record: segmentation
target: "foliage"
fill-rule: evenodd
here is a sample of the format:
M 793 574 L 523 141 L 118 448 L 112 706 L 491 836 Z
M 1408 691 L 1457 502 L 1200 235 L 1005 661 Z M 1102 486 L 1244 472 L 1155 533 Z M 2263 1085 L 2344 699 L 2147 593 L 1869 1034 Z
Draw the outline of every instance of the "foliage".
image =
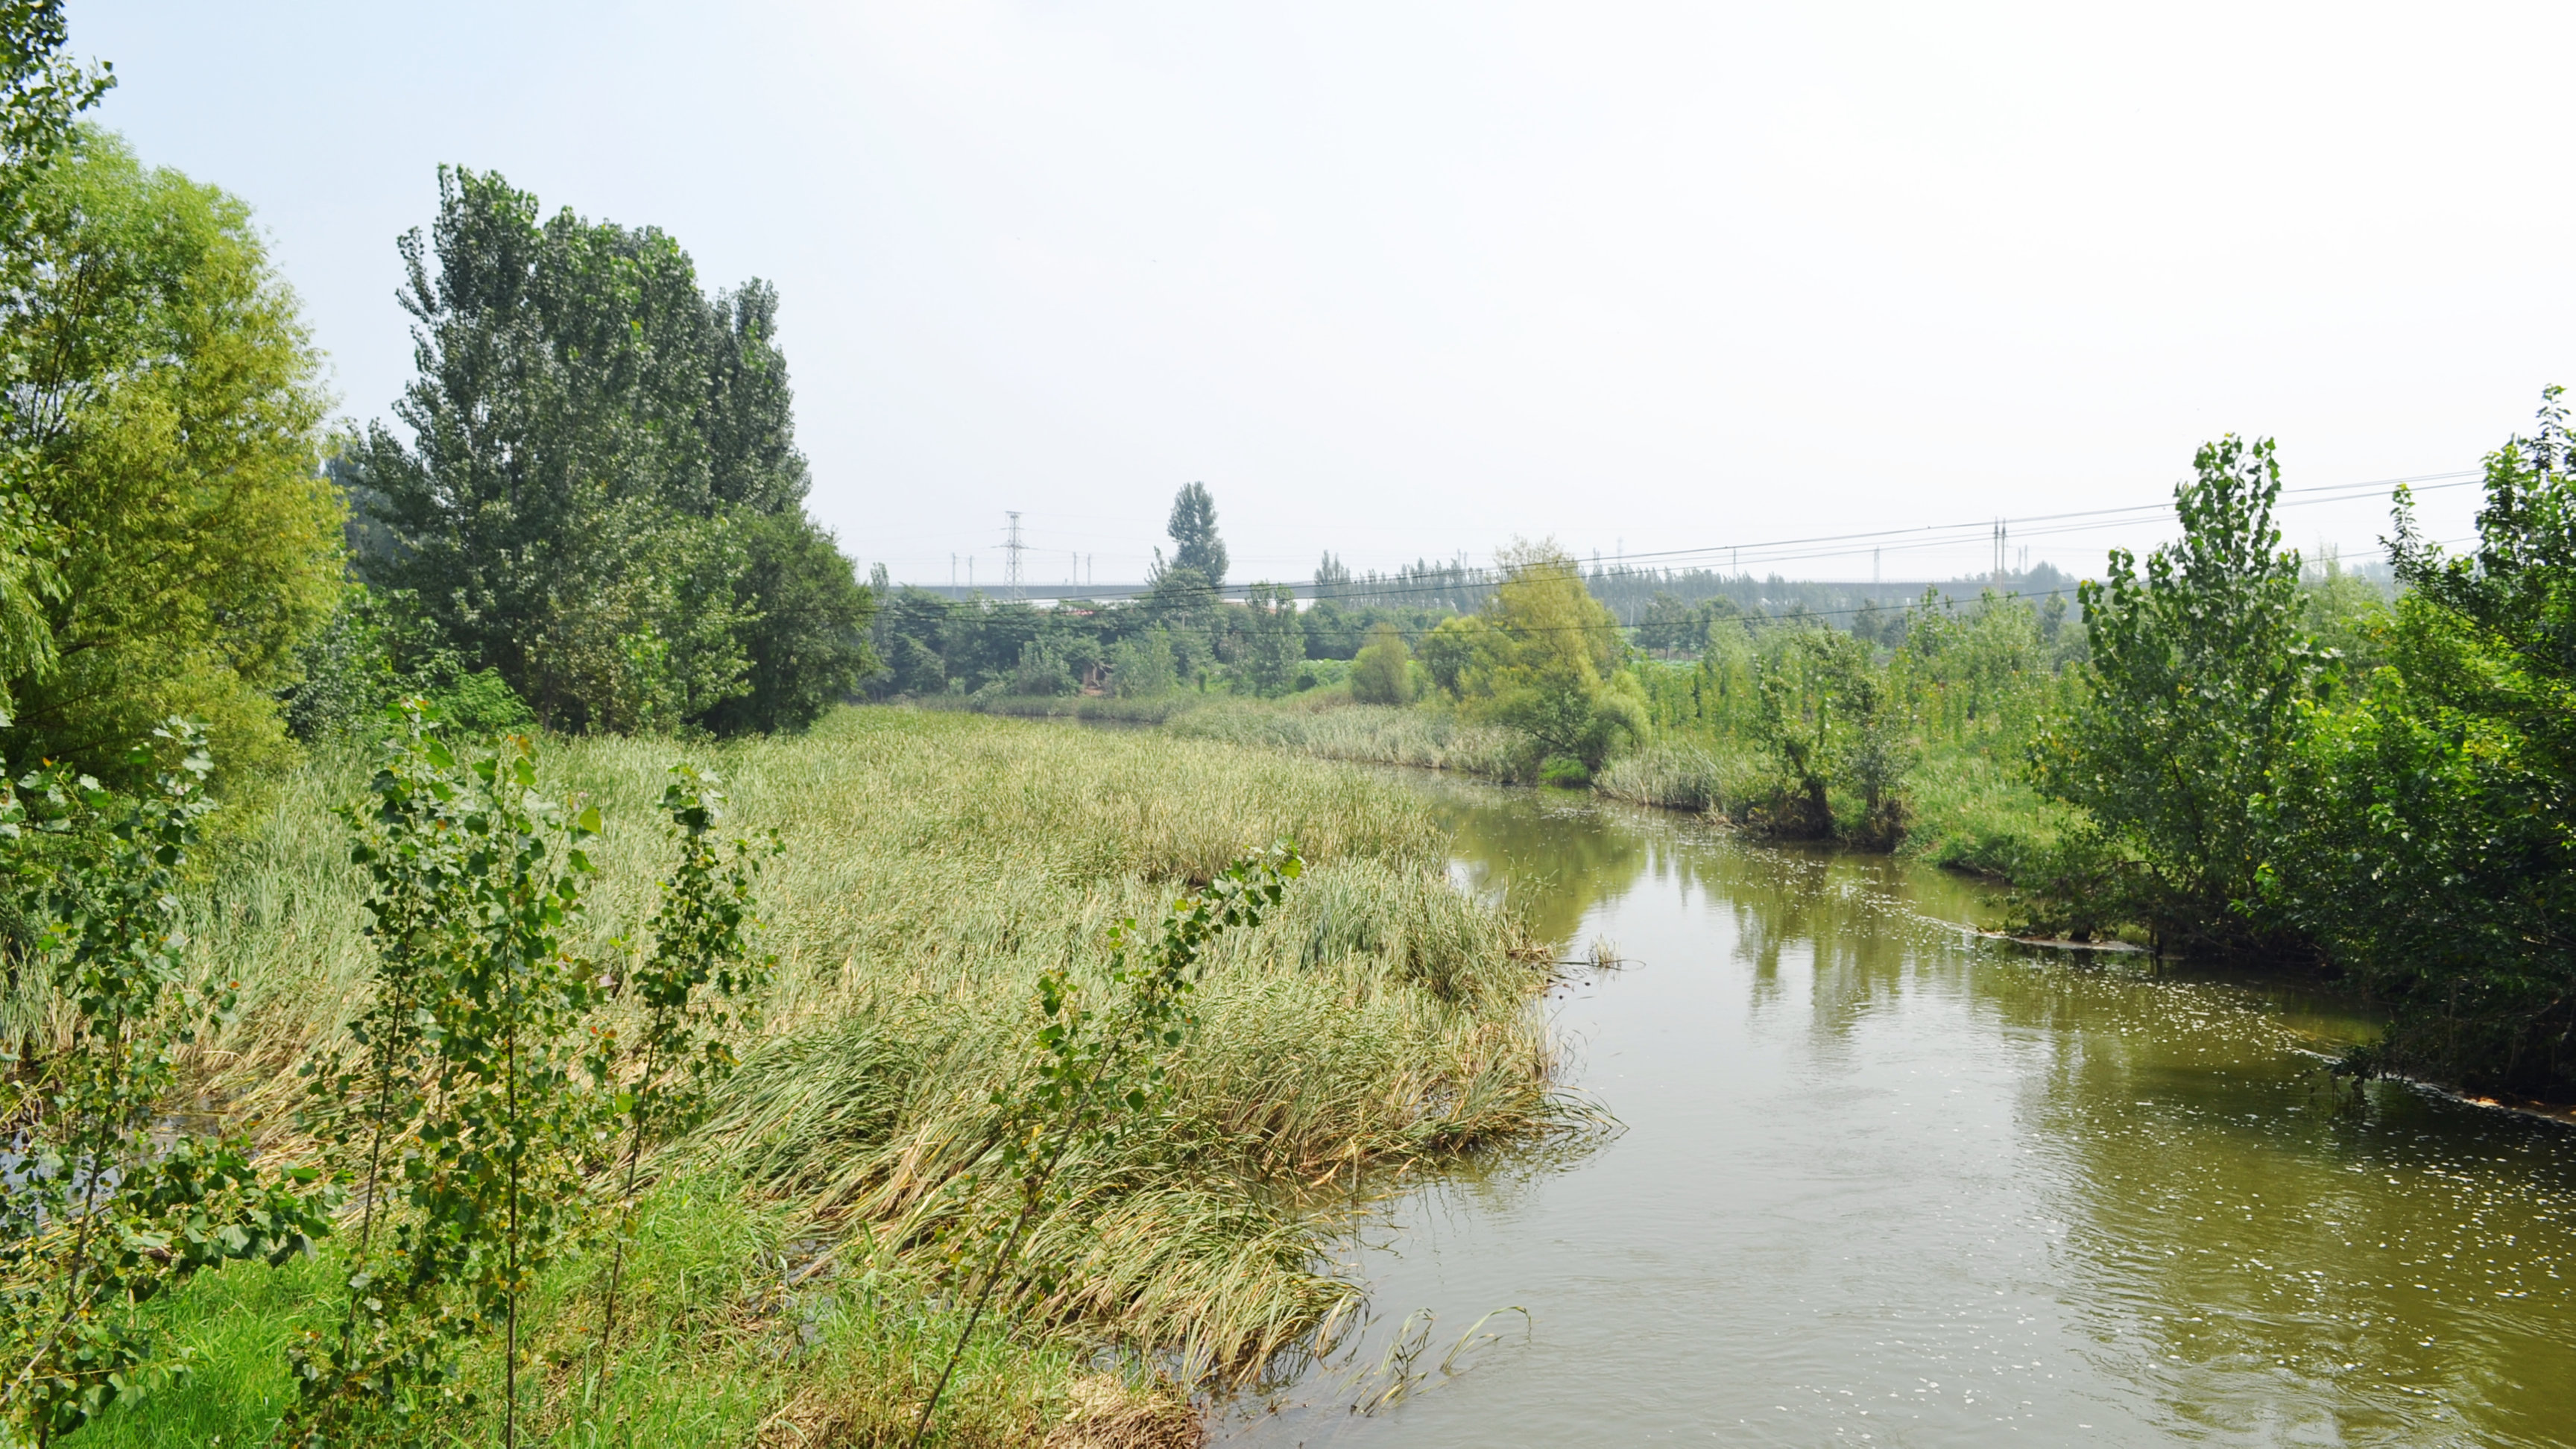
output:
M 361 568 L 370 585 L 411 590 L 442 638 L 475 668 L 493 667 L 552 729 L 628 731 L 694 724 L 736 731 L 794 727 L 849 690 L 872 665 L 861 638 L 871 600 L 831 542 L 802 513 L 808 474 L 793 441 L 785 363 L 775 341 L 775 293 L 759 282 L 710 298 L 699 292 L 690 258 L 663 232 L 585 221 L 566 211 L 540 223 L 536 199 L 491 174 L 441 170 L 441 214 L 428 237 L 415 230 L 402 241 L 420 374 L 394 408 L 409 443 L 377 424 L 346 453 L 351 491 L 372 524 Z
M 608 1032 L 593 1077 L 619 1084 L 615 1106 L 627 1137 L 618 1196 L 617 1238 L 607 1288 L 600 1339 L 603 1363 L 614 1344 L 619 1282 L 630 1234 L 637 1175 L 646 1152 L 700 1125 L 710 1109 L 710 1092 L 737 1066 L 736 1046 L 757 1028 L 758 999 L 776 965 L 774 957 L 755 957 L 751 946 L 757 861 L 751 839 L 738 836 L 722 851 L 715 837 L 723 800 L 714 774 L 675 764 L 661 803 L 679 844 L 678 861 L 662 883 L 660 904 L 648 925 L 652 951 L 612 988 L 642 1017 L 631 1041 Z M 762 851 L 774 855 L 783 848 L 772 833 Z
M 1166 1116 L 1173 1082 L 1167 1063 L 1197 1023 L 1187 1004 L 1199 985 L 1206 948 L 1223 931 L 1254 929 L 1280 902 L 1286 882 L 1302 874 L 1302 859 L 1284 844 L 1230 865 L 1201 890 L 1174 903 L 1154 933 L 1140 941 L 1135 918 L 1124 919 L 1109 933 L 1110 954 L 1102 985 L 1115 996 L 1106 1008 L 1092 1008 L 1072 970 L 1060 966 L 1039 977 L 1038 993 L 1043 1022 L 1035 1036 L 1042 1057 L 1033 1081 L 1017 1099 L 997 1091 L 994 1104 L 1003 1110 L 995 1167 L 1017 1183 L 1018 1212 L 990 1244 L 969 1315 L 946 1366 L 925 1403 L 911 1443 L 923 1443 L 949 1380 L 995 1290 L 1009 1273 L 1068 1153 L 1080 1149 L 1093 1156 L 1114 1153 L 1121 1137 Z M 1038 1285 L 1049 1290 L 1061 1269 L 1049 1264 L 1039 1269 Z
M 599 990 L 597 970 L 576 951 L 590 864 L 581 847 L 601 826 L 595 806 L 573 814 L 537 793 L 534 754 L 522 739 L 465 763 L 439 741 L 416 704 L 398 712 L 402 727 L 374 784 L 376 806 L 355 853 L 375 887 L 368 903 L 381 955 L 373 1052 L 354 1112 L 347 1069 L 317 1073 L 316 1113 L 348 1168 L 366 1141 L 369 1205 L 386 1191 L 373 1177 L 386 1161 L 400 1162 L 400 1206 L 387 1249 L 367 1243 L 351 1256 L 346 1314 L 336 1341 L 312 1335 L 297 1349 L 299 1442 L 309 1445 L 419 1440 L 439 1431 L 438 1410 L 459 1342 L 497 1329 L 503 1340 L 503 1440 L 514 1438 L 523 1303 L 539 1275 L 591 1233 L 583 1176 L 611 1106 L 580 1030 Z
M 1889 849 L 1903 836 L 1906 811 L 1898 787 L 1910 761 L 1909 720 L 1901 710 L 1902 697 L 1874 665 L 1869 646 L 1851 634 L 1806 628 L 1780 634 L 1760 676 L 1757 737 L 1777 753 L 1790 773 L 1795 790 L 1764 813 L 1763 825 L 1786 834 L 1824 836 L 1836 830 L 1828 778 L 1847 779 L 1862 795 L 1862 818 L 1856 834 L 1862 842 Z
M 666 1172 L 635 1207 L 616 1373 L 603 1384 L 566 1378 L 541 1406 L 532 1394 L 522 1413 L 522 1442 L 739 1449 L 767 1435 L 812 1443 L 898 1444 L 909 1431 L 965 1314 L 887 1256 L 855 1244 L 817 1266 L 809 1221 L 721 1171 Z M 196 1367 L 178 1388 L 113 1413 L 73 1441 L 100 1449 L 187 1449 L 270 1443 L 282 1407 L 294 1401 L 283 1349 L 303 1328 L 327 1326 L 339 1266 L 327 1241 L 319 1258 L 273 1271 L 247 1264 L 199 1276 L 149 1305 L 158 1338 L 191 1351 Z M 1198 1421 L 1182 1395 L 1127 1375 L 1090 1369 L 1080 1344 L 1015 1338 L 988 1316 L 948 1397 L 934 1441 L 951 1449 L 1036 1449 L 1044 1443 L 1185 1444 Z M 533 1356 L 551 1364 L 580 1362 L 590 1348 L 608 1259 L 597 1256 L 560 1265 L 538 1288 Z M 493 1444 L 499 1424 L 488 1411 L 451 1416 L 448 1443 Z M 490 1355 L 469 1351 L 459 1372 L 467 1384 L 492 1383 L 499 1367 Z
M 1172 692 L 1177 682 L 1171 641 L 1165 631 L 1155 627 L 1112 646 L 1109 659 L 1111 688 L 1120 698 L 1157 699 Z
M 1284 584 L 1256 583 L 1247 588 L 1247 638 L 1243 652 L 1242 673 L 1245 686 L 1254 694 L 1268 697 L 1286 693 L 1292 686 L 1297 666 L 1304 660 L 1305 640 L 1293 590 Z
M 1209 588 L 1222 588 L 1228 565 L 1228 554 L 1216 526 L 1216 514 L 1211 495 L 1203 483 L 1193 482 L 1181 488 L 1175 497 L 1166 529 L 1175 546 L 1170 568 L 1192 570 Z M 1158 550 L 1156 572 L 1159 579 L 1163 571 Z
M 1471 716 L 1512 730 L 1527 739 L 1538 758 L 1565 756 L 1587 772 L 1598 770 L 1618 748 L 1642 738 L 1648 724 L 1643 694 L 1632 675 L 1618 667 L 1628 648 L 1615 619 L 1587 590 L 1572 558 L 1551 544 L 1518 545 L 1503 554 L 1503 578 L 1482 613 L 1442 625 L 1425 638 L 1423 654 L 1432 674 Z
M 2241 908 L 2253 900 L 2264 845 L 2248 805 L 2268 792 L 2271 772 L 2283 761 L 2296 722 L 2328 662 L 2300 630 L 2299 558 L 2281 550 L 2271 510 L 2281 483 L 2269 440 L 2246 444 L 2231 435 L 2199 450 L 2193 480 L 2175 491 L 2185 537 L 2151 554 L 2142 578 L 2130 553 L 2114 550 L 2105 584 L 2086 583 L 2081 596 L 2090 653 L 2089 694 L 2074 717 L 2045 732 L 2036 756 L 2043 785 L 2053 796 L 2085 809 L 2105 832 L 2115 857 L 2136 863 L 2123 877 L 2135 895 L 2133 909 L 2163 940 L 2244 950 L 2261 942 Z
M 494 669 L 472 669 L 421 614 L 415 597 L 406 591 L 373 589 L 353 581 L 344 584 L 339 603 L 322 627 L 305 641 L 299 653 L 299 682 L 285 696 L 285 720 L 297 739 L 317 741 L 363 733 L 382 723 L 386 711 L 402 699 L 420 697 L 437 718 L 466 733 L 491 735 L 535 724 L 534 715 Z
M 41 605 L 54 660 L 8 679 L 18 707 L 8 749 L 15 767 L 57 758 L 130 788 L 149 783 L 126 772 L 126 746 L 169 714 L 203 718 L 225 770 L 254 773 L 280 760 L 284 741 L 272 690 L 291 681 L 299 643 L 332 609 L 340 566 L 340 504 L 316 471 L 324 393 L 292 293 L 274 275 L 245 205 L 169 170 L 147 170 L 113 137 L 89 131 L 25 191 L 28 227 L 10 264 L 20 270 L 0 330 L 13 390 L 6 451 L 23 464 L 16 481 L 58 539 L 51 564 L 63 587 Z
M 743 567 L 734 578 L 736 633 L 746 665 L 744 692 L 716 701 L 697 720 L 719 735 L 808 729 L 828 709 L 854 695 L 879 666 L 862 630 L 876 607 L 876 594 L 860 585 L 833 537 L 798 508 L 742 517 Z
M 181 873 L 209 805 L 203 783 L 213 768 L 201 731 L 176 720 L 157 733 L 179 763 L 160 772 L 151 797 L 122 803 L 91 780 L 59 769 L 33 774 L 0 805 L 0 831 L 19 890 L 38 893 L 50 925 L 32 960 L 11 968 L 38 971 L 69 1012 L 68 1035 L 56 1042 L 20 1041 L 8 1115 L 19 1124 L 18 1178 L 0 1209 L 0 1340 L 8 1377 L 0 1398 L 0 1437 L 44 1444 L 185 1371 L 185 1359 L 157 1350 L 138 1307 L 198 1270 L 240 1258 L 285 1262 L 329 1229 L 328 1200 L 309 1191 L 315 1173 L 272 1176 L 256 1171 L 246 1137 L 171 1123 L 180 1048 L 228 1017 L 235 1001 L 229 984 L 189 981 L 180 903 Z M 40 836 L 59 846 L 37 858 L 28 848 Z M 134 770 L 150 771 L 154 753 L 138 749 Z
M 1181 1383 L 1254 1365 L 1356 1308 L 1363 1288 L 1328 1269 L 1333 1220 L 1310 1212 L 1318 1179 L 1391 1176 L 1563 1125 L 1532 942 L 1515 918 L 1452 888 L 1432 803 L 1379 773 L 1140 730 L 1074 730 L 954 713 L 888 708 L 836 710 L 807 735 L 712 743 L 704 760 L 727 779 L 726 835 L 781 835 L 760 879 L 763 946 L 781 957 L 763 1033 L 714 1097 L 711 1120 L 645 1167 L 607 1384 L 589 1390 L 611 1252 L 563 1260 L 522 1309 L 522 1361 L 553 1364 L 546 1406 L 521 1382 L 521 1435 L 616 1441 L 628 1411 L 636 1442 L 744 1443 L 770 1414 L 817 1436 L 908 1433 L 965 1311 L 939 1244 L 1016 1210 L 1009 1179 L 950 1186 L 989 1147 L 993 1090 L 1029 1080 L 1036 978 L 1064 964 L 1096 983 L 1108 929 L 1126 915 L 1151 923 L 1175 898 L 1273 838 L 1304 843 L 1307 874 L 1258 929 L 1219 938 L 1193 1000 L 1201 1025 L 1173 1072 L 1166 1117 L 1104 1158 L 1071 1153 L 1030 1237 L 1030 1261 L 1064 1266 L 1058 1291 L 981 1330 L 941 1410 L 934 1442 L 1036 1444 L 1111 1388 L 1066 1377 L 1106 1345 L 1162 1365 Z M 187 905 L 199 951 L 243 984 L 241 1013 L 195 1050 L 209 1090 L 239 1113 L 281 1123 L 306 1086 L 293 1065 L 332 1044 L 381 962 L 330 805 L 365 791 L 372 762 L 315 750 Z M 608 938 L 643 939 L 672 850 L 653 813 L 671 780 L 667 743 L 591 736 L 547 748 L 546 783 L 600 808 L 608 830 L 586 842 L 594 960 L 624 969 Z M 656 1198 L 679 1174 L 739 1171 L 775 1236 L 698 1266 L 673 1265 Z M 221 1284 L 187 1322 L 192 1340 L 279 1356 L 254 1388 L 270 1416 L 295 1396 L 281 1354 L 297 1318 L 332 1343 L 345 1313 L 345 1269 L 335 1257 L 263 1323 L 220 1321 Z M 469 1443 L 498 1440 L 504 1387 L 500 1333 L 459 1339 L 452 1388 L 482 1401 L 445 1419 Z M 209 1376 L 109 1439 L 142 1444 L 151 1425 L 230 1424 L 232 1380 Z M 596 1019 L 631 1040 L 633 1015 L 613 1002 Z M 1330 711 L 1318 721 L 1359 713 L 1438 723 L 1421 711 Z M 592 1203 L 604 1206 L 617 1179 L 594 1173 Z M 164 1426 L 162 1444 L 205 1441 Z
M 4 309 L 13 318 L 27 308 L 41 262 L 28 243 L 35 221 L 33 194 L 74 139 L 76 118 L 116 83 L 110 65 L 84 68 L 60 54 L 67 35 L 62 0 L 0 0 L 0 291 L 13 299 Z M 15 710 L 5 683 L 42 672 L 53 664 L 57 651 L 46 606 L 61 600 L 65 586 L 54 557 L 64 538 L 34 492 L 45 466 L 22 435 L 0 439 L 0 713 Z M 8 382 L 15 387 L 24 375 L 25 356 L 13 354 Z
M 1366 644 L 1359 650 L 1350 675 L 1352 698 L 1358 703 L 1399 706 L 1411 703 L 1414 694 L 1411 655 L 1401 635 L 1391 624 L 1380 623 L 1369 630 Z
M 2576 975 L 2569 966 L 2570 919 L 2576 917 L 2576 850 L 2566 827 L 2576 810 L 2576 658 L 2576 454 L 2554 389 L 2545 397 L 2536 436 L 2514 438 L 2488 458 L 2476 549 L 2456 558 L 2421 537 L 2401 493 L 2394 556 L 2407 586 L 2384 640 L 2388 661 L 2350 708 L 2311 707 L 2297 749 L 2256 818 L 2272 835 L 2264 902 L 2398 1010 L 2384 1049 L 2389 1062 L 2477 1085 L 2560 1097 L 2576 1091 Z

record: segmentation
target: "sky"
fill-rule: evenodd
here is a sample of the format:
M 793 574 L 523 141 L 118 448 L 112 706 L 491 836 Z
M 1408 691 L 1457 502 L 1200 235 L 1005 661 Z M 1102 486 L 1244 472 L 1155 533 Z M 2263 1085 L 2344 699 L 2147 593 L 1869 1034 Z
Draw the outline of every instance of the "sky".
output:
M 2369 556 L 2388 515 L 2384 481 L 2416 477 L 2429 533 L 2465 536 L 2477 491 L 2454 477 L 2530 420 L 2544 384 L 2576 381 L 2564 100 L 2552 66 L 2576 43 L 2576 7 L 2562 4 L 1562 3 L 636 3 L 71 0 L 72 45 L 121 77 L 98 115 L 143 154 L 245 198 L 300 299 L 348 418 L 382 418 L 413 370 L 395 238 L 432 218 L 439 164 L 498 170 L 552 209 L 667 230 L 693 255 L 704 287 L 774 282 L 818 516 L 853 557 L 916 583 L 1002 579 L 1008 510 L 1020 510 L 1028 580 L 1139 578 L 1181 484 L 1207 483 L 1239 578 L 1305 579 L 1327 548 L 1362 570 L 1551 537 L 1575 552 L 1830 578 L 1950 578 L 1988 567 L 1992 518 L 2012 520 L 2012 558 L 2098 575 L 2106 546 L 2148 547 L 2171 530 L 2153 513 L 2038 521 L 2165 500 L 2202 442 L 2230 431 L 2279 439 L 2290 545 Z

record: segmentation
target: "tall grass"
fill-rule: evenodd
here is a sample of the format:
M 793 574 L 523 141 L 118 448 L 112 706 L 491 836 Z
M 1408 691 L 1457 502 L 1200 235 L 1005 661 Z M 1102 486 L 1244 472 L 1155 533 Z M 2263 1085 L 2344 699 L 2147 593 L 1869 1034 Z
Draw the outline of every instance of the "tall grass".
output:
M 993 1188 L 967 1175 L 988 1146 L 993 1094 L 1032 1070 L 1033 982 L 1049 966 L 1097 961 L 1110 924 L 1152 915 L 1238 855 L 1286 837 L 1311 863 L 1280 912 L 1214 951 L 1167 1119 L 1101 1158 L 1067 1164 L 1065 1202 L 1034 1230 L 1031 1259 L 1055 1270 L 1018 1305 L 1017 1328 L 964 1375 L 956 1442 L 1037 1442 L 994 1403 L 1047 1404 L 1166 1443 L 1171 1420 L 1153 1391 L 1081 1379 L 1064 1345 L 1113 1344 L 1193 1376 L 1253 1367 L 1352 1310 L 1359 1289 L 1318 1267 L 1333 1202 L 1373 1171 L 1524 1138 L 1559 1123 L 1551 1050 L 1535 1002 L 1548 950 L 1446 884 L 1444 838 L 1422 802 L 1398 783 L 1306 759 L 1162 733 L 1114 732 L 903 709 L 842 710 L 804 737 L 687 748 L 663 740 L 563 740 L 543 754 L 556 788 L 604 811 L 593 929 L 602 952 L 642 921 L 667 850 L 655 807 L 673 757 L 686 752 L 724 775 L 740 827 L 779 830 L 788 847 L 762 877 L 766 942 L 782 959 L 766 1032 L 682 1156 L 756 1195 L 751 1219 L 816 1240 L 826 1284 L 866 1278 L 883 1322 L 836 1328 L 844 1357 L 902 1359 L 886 1325 L 935 1317 L 949 1231 L 994 1210 Z M 263 1123 L 273 1148 L 290 1153 L 299 1061 L 344 1030 L 370 969 L 343 827 L 326 812 L 363 789 L 367 760 L 352 753 L 319 758 L 280 789 L 195 907 L 198 948 L 243 984 L 240 1017 L 194 1061 L 208 1098 Z M 756 1243 L 678 1293 L 685 1309 L 642 1312 L 620 1358 L 654 1349 L 652 1374 L 715 1374 L 768 1414 L 791 1407 L 859 1443 L 901 1390 L 738 1370 L 722 1332 L 673 1346 L 670 1315 L 739 1315 Z
M 1614 759 L 1594 777 L 1594 788 L 1602 794 L 1644 805 L 1741 818 L 1752 805 L 1774 799 L 1783 788 L 1779 766 L 1760 751 L 1738 745 L 1660 738 L 1634 753 Z
M 1171 719 L 1165 729 L 1181 737 L 1254 745 L 1320 758 L 1439 769 L 1503 779 L 1519 778 L 1535 765 L 1521 739 L 1508 730 L 1460 721 L 1446 710 L 1346 704 L 1328 709 L 1299 708 L 1283 703 L 1242 700 L 1216 703 Z
M 1986 751 L 1952 746 L 1929 749 L 1906 778 L 1911 818 L 1900 852 L 1940 865 L 2010 881 L 2045 868 L 2063 839 L 2085 819 L 2079 808 L 2043 797 L 2016 760 Z

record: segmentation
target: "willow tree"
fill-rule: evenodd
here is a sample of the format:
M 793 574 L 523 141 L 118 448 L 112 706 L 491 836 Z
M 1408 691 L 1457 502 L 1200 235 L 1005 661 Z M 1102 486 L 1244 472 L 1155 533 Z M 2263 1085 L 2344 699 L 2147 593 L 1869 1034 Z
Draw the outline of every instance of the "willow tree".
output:
M 1500 558 L 1503 578 L 1479 613 L 1445 622 L 1424 639 L 1423 658 L 1433 674 L 1471 716 L 1510 728 L 1527 740 L 1540 761 L 1571 761 L 1584 772 L 1598 770 L 1617 750 L 1642 738 L 1647 728 L 1647 704 L 1634 678 L 1623 667 L 1629 646 L 1614 614 L 1589 592 L 1576 561 L 1553 543 L 1521 544 L 1505 550 Z
M 61 0 L 0 0 L 0 293 L 13 320 L 21 320 L 37 300 L 32 289 L 37 261 L 25 244 L 31 231 L 32 192 L 73 140 L 75 119 L 115 84 L 111 67 L 84 67 L 60 53 L 68 35 Z M 0 437 L 0 681 L 14 680 L 48 667 L 56 655 L 46 603 L 59 598 L 63 583 L 52 558 L 57 535 L 32 487 L 42 466 L 27 436 L 25 409 L 12 406 L 4 413 L 6 434 Z M 11 354 L 13 382 L 25 373 L 24 358 Z M 0 694 L 0 710 L 12 702 Z
M 13 768 L 53 757 L 127 783 L 131 747 L 172 714 L 203 719 L 226 770 L 262 765 L 285 747 L 273 692 L 294 675 L 296 646 L 331 610 L 342 566 L 341 506 L 317 471 L 326 396 L 294 295 L 276 275 L 243 202 L 171 170 L 144 167 L 117 137 L 89 130 L 27 187 L 12 259 L 19 278 L 0 330 L 13 382 L 8 424 L 18 484 L 51 535 L 49 566 L 61 583 L 39 602 L 50 660 L 19 658 L 6 684 L 17 708 L 7 747 Z

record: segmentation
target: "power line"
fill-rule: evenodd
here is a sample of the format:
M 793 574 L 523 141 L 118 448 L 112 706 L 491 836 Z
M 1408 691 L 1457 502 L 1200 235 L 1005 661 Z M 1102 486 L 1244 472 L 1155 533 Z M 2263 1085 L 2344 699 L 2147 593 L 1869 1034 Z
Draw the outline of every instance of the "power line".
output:
M 2002 574 L 2006 543 L 2015 532 L 2023 539 L 2053 537 L 2156 521 L 2175 512 L 2175 504 L 2166 501 L 1967 522 L 1699 546 L 1622 556 L 1622 575 L 1668 571 L 1672 563 L 1728 555 L 1728 573 L 1745 576 L 1743 553 L 1751 553 L 1756 567 L 1871 552 L 1874 576 L 1881 553 L 1955 548 L 1975 542 L 1976 530 L 1986 531 L 1994 551 L 1996 576 Z M 1462 562 L 1455 573 L 1432 574 L 1399 572 L 1329 585 L 1336 595 L 1376 599 L 1489 588 L 1502 576 L 1492 566 L 1465 567 Z M 2284 508 L 2358 501 L 2404 485 L 2421 494 L 2468 486 L 2483 480 L 2483 471 L 2471 469 L 2367 481 L 2316 485 L 2281 490 Z M 1012 512 L 1006 547 L 1013 561 L 1011 583 L 1016 587 L 1020 513 Z M 1309 598 L 1325 596 L 1315 580 L 1310 578 L 1287 582 Z M 1648 571 L 1635 566 L 1645 560 L 1667 560 L 1663 568 Z

